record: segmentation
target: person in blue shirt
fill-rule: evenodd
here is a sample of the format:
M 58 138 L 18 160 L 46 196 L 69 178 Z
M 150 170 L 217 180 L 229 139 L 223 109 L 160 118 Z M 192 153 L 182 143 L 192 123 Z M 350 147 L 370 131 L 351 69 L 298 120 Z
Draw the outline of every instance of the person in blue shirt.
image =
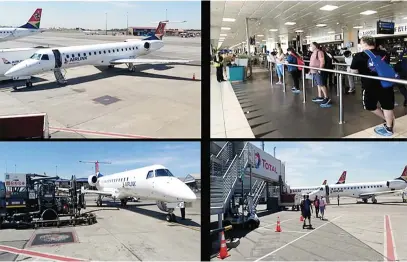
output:
M 304 218 L 304 222 L 303 227 L 304 229 L 306 226 L 306 219 L 310 220 L 309 221 L 309 228 L 312 228 L 311 222 L 311 218 L 312 204 L 309 198 L 309 195 L 304 195 L 304 199 L 302 200 L 301 207 L 301 211 Z
M 292 90 L 293 93 L 300 93 L 299 84 L 300 72 L 298 69 L 298 67 L 288 65 L 288 70 L 291 75 L 294 85 L 291 90 Z M 287 49 L 288 53 L 287 62 L 290 64 L 298 64 L 297 60 L 298 54 L 297 55 L 292 47 L 291 47 Z

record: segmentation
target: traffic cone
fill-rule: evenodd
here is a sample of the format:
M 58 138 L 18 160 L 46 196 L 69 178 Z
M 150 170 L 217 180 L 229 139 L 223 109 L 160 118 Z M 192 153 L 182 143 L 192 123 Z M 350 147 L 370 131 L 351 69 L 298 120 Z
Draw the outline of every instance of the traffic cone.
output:
M 282 232 L 281 229 L 279 216 L 278 218 L 276 227 L 276 231 L 274 232 Z
M 300 222 L 303 222 L 304 220 L 303 216 L 301 214 L 300 218 Z
M 195 80 L 195 73 L 193 73 L 193 77 L 192 80 Z
M 224 259 L 230 256 L 230 254 L 228 254 L 224 233 L 222 230 L 222 234 L 221 243 L 219 255 L 217 257 L 221 259 Z

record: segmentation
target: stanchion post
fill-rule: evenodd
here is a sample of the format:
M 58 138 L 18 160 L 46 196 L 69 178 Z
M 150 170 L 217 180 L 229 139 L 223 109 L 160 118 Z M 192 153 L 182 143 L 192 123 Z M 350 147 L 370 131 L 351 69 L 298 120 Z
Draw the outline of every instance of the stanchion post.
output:
M 286 92 L 285 77 L 285 67 L 283 63 L 282 65 L 282 69 L 283 83 L 283 92 L 285 93 Z
M 339 73 L 339 104 L 339 124 L 343 124 L 344 123 L 343 110 L 343 100 L 342 83 L 342 75 L 343 74 Z
M 339 96 L 339 74 L 338 73 L 334 73 L 337 75 L 337 96 Z M 338 69 L 338 65 L 335 65 L 335 71 L 340 71 Z
M 273 80 L 273 74 L 272 63 L 269 64 L 271 64 L 270 69 L 270 77 L 271 87 L 273 87 L 273 82 L 272 84 Z
M 302 77 L 303 93 L 303 103 L 306 103 L 306 96 L 305 81 L 305 68 L 302 68 Z

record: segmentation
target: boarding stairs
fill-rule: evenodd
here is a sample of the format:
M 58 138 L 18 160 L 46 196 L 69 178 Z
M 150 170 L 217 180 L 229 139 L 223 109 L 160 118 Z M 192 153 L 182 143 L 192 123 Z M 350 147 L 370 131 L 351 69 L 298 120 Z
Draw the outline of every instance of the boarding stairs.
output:
M 62 73 L 62 72 L 61 68 L 55 68 L 54 71 L 54 75 L 58 84 L 65 84 L 67 83 L 67 79 L 66 81 L 65 76 L 66 72 Z

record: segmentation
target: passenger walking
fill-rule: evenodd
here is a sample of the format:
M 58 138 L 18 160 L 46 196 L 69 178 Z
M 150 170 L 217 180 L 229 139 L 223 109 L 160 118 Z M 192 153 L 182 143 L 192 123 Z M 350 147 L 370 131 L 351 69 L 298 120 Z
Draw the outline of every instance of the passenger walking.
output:
M 181 202 L 180 204 L 181 218 L 183 220 L 185 220 L 185 202 Z
M 224 79 L 223 72 L 223 58 L 220 52 L 215 56 L 214 63 L 215 61 L 216 72 L 217 80 L 218 82 L 227 81 Z
M 297 67 L 288 65 L 288 70 L 290 73 L 293 81 L 293 85 L 292 89 L 291 89 L 293 93 L 300 93 L 299 84 L 300 72 Z M 290 47 L 290 48 L 287 49 L 288 53 L 287 62 L 290 64 L 298 64 L 298 60 L 296 59 L 300 57 L 295 53 L 294 49 Z
M 320 202 L 319 201 L 319 206 L 321 217 L 320 216 L 321 220 L 324 220 L 324 213 L 326 206 L 326 202 L 325 197 L 322 196 Z
M 280 80 L 276 83 L 278 84 L 282 84 L 281 78 L 283 77 L 284 66 L 283 61 L 284 63 L 284 54 L 280 44 L 278 44 L 276 59 L 276 62 L 279 63 L 281 63 L 276 65 L 278 78 Z
M 310 71 L 313 75 L 313 79 L 315 80 L 318 90 L 318 96 L 312 99 L 313 102 L 320 102 L 322 107 L 330 105 L 331 100 L 328 96 L 326 85 L 327 79 L 327 73 L 319 70 L 311 69 Z M 310 47 L 312 52 L 310 60 L 310 67 L 321 68 L 322 70 L 325 66 L 326 60 L 325 62 L 325 57 L 324 53 L 320 48 L 319 44 L 313 41 Z
M 316 214 L 316 218 L 318 218 L 319 211 L 319 207 L 320 199 L 319 201 L 318 196 L 316 196 L 314 203 Z
M 340 201 L 340 196 L 338 194 L 337 199 L 337 203 L 339 207 Z
M 346 65 L 347 63 L 347 72 L 351 72 L 350 66 L 351 66 L 353 58 L 352 55 L 351 51 L 348 51 L 348 50 L 344 52 L 345 60 Z M 349 86 L 349 91 L 348 89 L 347 93 L 354 93 L 355 91 L 354 77 L 349 75 L 347 75 Z
M 301 204 L 301 208 L 302 216 L 304 217 L 303 230 L 306 226 L 306 219 L 310 220 L 309 221 L 309 228 L 312 228 L 311 219 L 312 204 L 310 200 L 309 199 L 309 195 L 306 195 L 302 201 Z
M 385 121 L 384 125 L 379 127 L 375 128 L 375 132 L 379 135 L 384 136 L 392 136 L 395 122 L 394 109 L 395 99 L 393 87 L 384 88 L 379 80 L 365 78 L 361 78 L 363 92 L 362 93 L 364 109 L 370 111 Z M 364 52 L 359 52 L 353 58 L 351 69 L 352 73 L 357 73 L 369 76 L 378 76 L 377 70 L 375 68 L 373 63 L 369 63 L 370 59 L 368 55 Z M 375 39 L 369 36 L 365 36 L 360 40 L 361 47 L 363 51 L 369 51 L 376 56 L 380 56 L 388 65 L 390 61 L 390 57 L 385 51 L 376 49 L 375 43 Z M 379 102 L 381 107 L 377 107 Z

